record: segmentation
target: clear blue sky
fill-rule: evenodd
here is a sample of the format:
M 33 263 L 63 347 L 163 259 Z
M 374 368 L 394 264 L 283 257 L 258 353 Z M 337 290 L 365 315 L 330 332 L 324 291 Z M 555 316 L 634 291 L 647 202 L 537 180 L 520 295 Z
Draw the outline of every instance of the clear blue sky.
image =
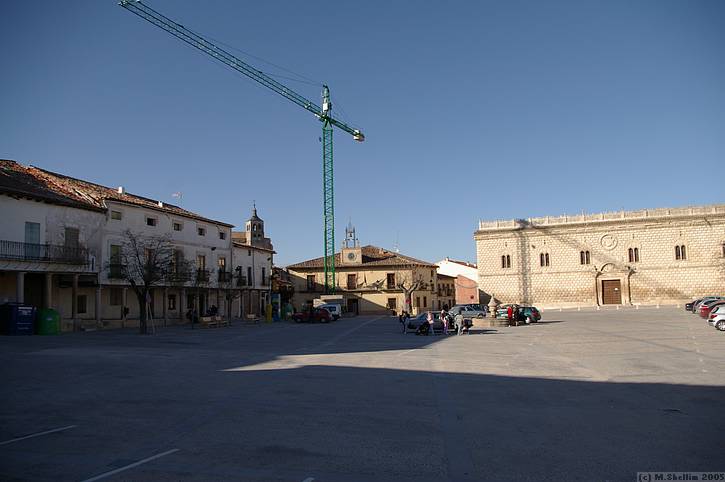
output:
M 724 1 L 550 1 L 364 2 L 148 0 L 147 4 L 194 30 L 331 87 L 335 112 L 363 129 L 368 140 L 360 145 L 338 130 L 335 137 L 335 172 L 337 239 L 342 240 L 346 223 L 352 218 L 362 243 L 390 247 L 398 240 L 402 253 L 432 261 L 446 256 L 475 260 L 473 233 L 479 220 L 724 202 L 721 174 L 725 163 L 725 11 Z M 242 227 L 254 198 L 283 265 L 322 255 L 321 124 L 309 113 L 222 66 L 108 0 L 6 1 L 0 3 L 0 156 L 171 202 L 172 192 L 184 192 L 183 207 Z M 319 103 L 319 86 L 279 79 Z M 239 55 L 268 73 L 291 75 L 256 59 Z

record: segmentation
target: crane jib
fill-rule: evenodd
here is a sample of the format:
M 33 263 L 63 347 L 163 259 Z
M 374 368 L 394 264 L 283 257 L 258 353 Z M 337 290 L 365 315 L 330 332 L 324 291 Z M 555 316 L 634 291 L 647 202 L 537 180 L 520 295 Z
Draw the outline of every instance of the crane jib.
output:
M 362 132 L 330 116 L 332 106 L 328 87 L 323 85 L 323 104 L 322 108 L 284 85 L 238 58 L 201 36 L 168 18 L 137 0 L 120 0 L 119 5 L 138 16 L 164 30 L 184 42 L 284 97 L 312 113 L 322 122 L 323 166 L 323 206 L 324 228 L 324 263 L 325 289 L 327 293 L 334 293 L 336 288 L 335 265 L 333 154 L 333 126 L 338 128 L 352 135 L 354 140 L 362 142 L 365 138 Z
M 322 109 L 313 102 L 231 54 L 199 35 L 193 32 L 139 1 L 121 0 L 119 5 L 176 37 L 191 46 L 206 53 L 218 61 L 247 76 L 319 117 L 322 117 Z M 330 117 L 331 123 L 342 130 L 351 134 L 358 140 L 361 135 L 360 131 L 351 127 L 336 119 Z

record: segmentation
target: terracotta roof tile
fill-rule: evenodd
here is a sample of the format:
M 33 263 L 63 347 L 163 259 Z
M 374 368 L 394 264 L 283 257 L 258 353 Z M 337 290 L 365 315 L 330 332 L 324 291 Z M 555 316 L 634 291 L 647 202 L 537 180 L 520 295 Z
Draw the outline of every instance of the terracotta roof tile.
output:
M 362 254 L 362 267 L 393 266 L 393 267 L 412 266 L 417 266 L 437 268 L 436 265 L 397 253 L 376 246 L 368 245 L 361 248 Z M 305 261 L 288 266 L 288 269 L 324 269 L 323 257 L 313 259 Z M 341 253 L 335 253 L 335 267 L 341 267 Z
M 171 204 L 163 203 L 159 204 L 159 201 L 128 193 L 119 193 L 117 189 L 108 187 L 56 173 L 32 166 L 24 166 L 14 161 L 0 160 L 0 192 L 11 194 L 24 195 L 52 203 L 72 206 L 87 209 L 102 211 L 107 210 L 106 201 L 112 201 L 129 204 L 220 225 L 232 227 L 233 225 L 204 217 Z

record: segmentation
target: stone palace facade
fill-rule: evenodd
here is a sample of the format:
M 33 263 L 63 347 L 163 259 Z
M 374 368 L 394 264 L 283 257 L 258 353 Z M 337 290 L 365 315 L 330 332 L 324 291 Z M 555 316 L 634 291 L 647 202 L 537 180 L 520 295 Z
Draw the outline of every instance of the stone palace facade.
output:
M 502 303 L 516 302 L 534 304 L 541 307 L 568 307 L 610 304 L 644 304 L 679 303 L 704 295 L 725 295 L 725 205 L 617 212 L 485 222 L 481 221 L 474 235 L 477 250 L 478 282 L 481 290 Z

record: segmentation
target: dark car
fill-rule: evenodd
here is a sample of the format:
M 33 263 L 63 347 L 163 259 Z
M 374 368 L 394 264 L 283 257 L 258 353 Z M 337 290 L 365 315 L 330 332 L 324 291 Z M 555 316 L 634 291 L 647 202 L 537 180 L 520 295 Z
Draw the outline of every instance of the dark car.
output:
M 496 311 L 496 318 L 501 318 L 506 319 L 508 316 L 508 307 L 510 306 L 514 309 L 518 306 L 519 314 L 518 320 L 514 321 L 526 322 L 528 318 L 529 322 L 538 322 L 541 318 L 541 313 L 536 307 L 532 306 L 519 305 L 515 304 L 509 305 L 503 305 L 499 307 Z
M 292 315 L 292 319 L 296 322 L 329 322 L 333 320 L 332 316 L 328 310 L 324 308 L 313 308 L 312 310 L 300 312 L 296 313 Z
M 414 317 L 409 319 L 406 324 L 406 332 L 415 332 L 420 326 L 427 318 L 427 312 L 424 312 Z M 442 332 L 443 328 L 443 324 L 440 318 L 440 311 L 432 311 L 433 319 L 433 330 L 438 332 Z
M 519 306 L 519 313 L 520 321 L 526 321 L 528 317 L 531 322 L 538 322 L 541 318 L 541 313 L 536 307 L 532 306 Z

